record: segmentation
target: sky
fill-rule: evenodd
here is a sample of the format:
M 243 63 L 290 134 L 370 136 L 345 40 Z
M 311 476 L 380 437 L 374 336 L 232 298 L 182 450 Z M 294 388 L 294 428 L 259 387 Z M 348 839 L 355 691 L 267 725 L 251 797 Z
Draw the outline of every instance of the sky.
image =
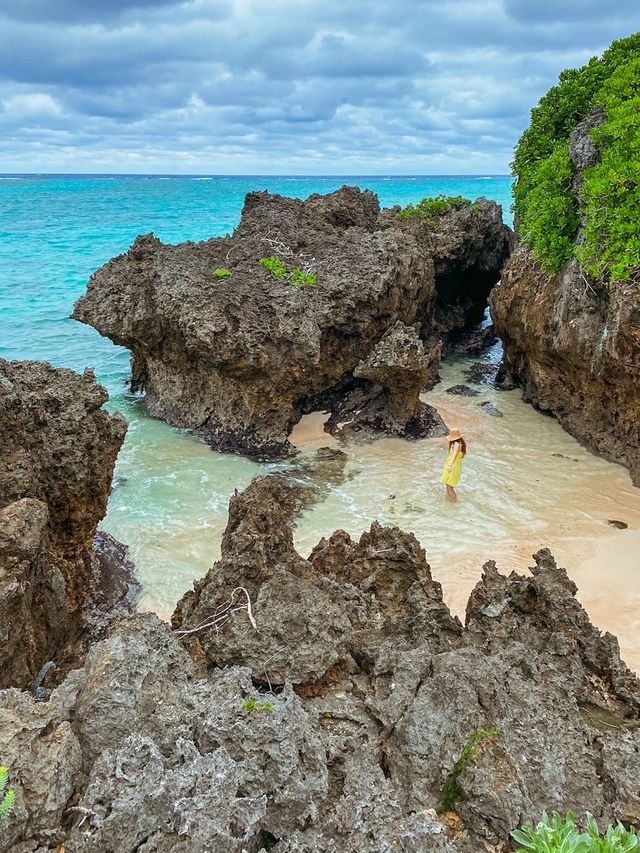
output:
M 216 174 L 335 174 L 350 175 L 507 174 L 517 139 L 527 125 L 530 109 L 555 81 L 562 68 L 579 66 L 617 39 L 640 30 L 640 0 L 310 0 L 0 0 L 0 172 L 78 172 Z

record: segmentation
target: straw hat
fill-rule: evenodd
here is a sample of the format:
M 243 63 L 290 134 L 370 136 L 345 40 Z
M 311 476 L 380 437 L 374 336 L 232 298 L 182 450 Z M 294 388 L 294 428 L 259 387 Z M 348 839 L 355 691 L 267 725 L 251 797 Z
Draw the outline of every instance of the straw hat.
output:
M 449 442 L 455 441 L 463 438 L 463 435 L 458 428 L 452 428 L 447 438 Z

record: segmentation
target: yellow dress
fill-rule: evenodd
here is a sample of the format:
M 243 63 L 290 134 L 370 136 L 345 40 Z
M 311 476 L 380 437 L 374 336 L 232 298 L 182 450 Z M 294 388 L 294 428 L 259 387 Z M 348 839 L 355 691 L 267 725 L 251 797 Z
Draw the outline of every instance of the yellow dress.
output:
M 454 487 L 458 485 L 462 474 L 463 454 L 459 452 L 453 464 L 451 472 L 447 471 L 450 464 L 451 465 L 456 449 L 460 450 L 458 446 L 454 443 L 451 448 L 445 464 L 441 479 L 441 483 Z

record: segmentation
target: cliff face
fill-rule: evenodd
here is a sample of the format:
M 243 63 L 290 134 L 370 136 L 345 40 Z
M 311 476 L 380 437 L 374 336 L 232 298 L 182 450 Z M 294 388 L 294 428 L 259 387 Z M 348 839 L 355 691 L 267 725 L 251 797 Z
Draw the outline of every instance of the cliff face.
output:
M 91 278 L 86 296 L 77 303 L 73 316 L 132 351 L 132 387 L 146 390 L 147 410 L 175 425 L 192 429 L 213 447 L 263 458 L 283 456 L 293 452 L 287 438 L 293 425 L 321 399 L 330 408 L 356 387 L 365 392 L 372 386 L 353 378 L 356 370 L 395 323 L 420 324 L 424 340 L 432 333 L 439 281 L 450 275 L 473 278 L 480 271 L 494 284 L 509 249 L 508 233 L 495 203 L 478 202 L 471 227 L 460 211 L 443 218 L 439 231 L 429 232 L 421 221 L 402 221 L 389 212 L 381 215 L 377 198 L 371 192 L 346 188 L 327 196 L 311 196 L 306 202 L 257 192 L 247 196 L 240 224 L 233 237 L 166 247 L 151 235 L 139 238 L 127 254 L 114 259 Z M 462 298 L 454 322 L 464 324 L 485 303 L 486 293 L 479 287 L 473 300 Z M 277 258 L 282 265 L 276 276 L 259 262 L 265 258 Z M 461 237 L 469 226 L 469 243 Z
M 635 485 L 640 485 L 640 290 L 636 282 L 612 283 L 585 282 L 575 261 L 570 262 L 557 277 L 547 274 L 525 246 L 520 246 L 506 265 L 500 285 L 490 295 L 491 314 L 504 346 L 504 366 L 522 386 L 524 399 L 539 409 L 554 415 L 568 432 L 588 447 L 607 458 L 628 468 Z
M 464 627 L 450 613 L 415 536 L 376 524 L 356 542 L 342 530 L 319 542 L 306 561 L 292 547 L 292 522 L 309 497 L 305 486 L 278 475 L 259 479 L 232 500 L 220 560 L 176 608 L 174 631 L 150 614 L 125 618 L 90 652 L 83 668 L 71 673 L 45 704 L 15 690 L 0 691 L 3 761 L 11 767 L 17 806 L 0 839 L 0 850 L 31 850 L 60 845 L 77 853 L 100 850 L 206 853 L 337 853 L 384 853 L 390 849 L 458 853 L 505 849 L 511 828 L 538 819 L 543 809 L 592 811 L 600 822 L 640 820 L 640 684 L 620 660 L 615 637 L 598 633 L 575 598 L 576 588 L 546 550 L 536 554 L 532 576 L 502 576 L 490 562 L 470 598 Z M 470 759 L 455 766 L 471 737 L 476 744 Z
M 3 651 L 0 685 L 29 686 L 43 663 L 54 657 L 62 670 L 71 661 L 81 634 L 92 622 L 96 628 L 100 620 L 97 610 L 111 608 L 114 596 L 107 593 L 109 573 L 116 569 L 109 538 L 102 533 L 95 544 L 97 525 L 106 512 L 114 463 L 126 431 L 126 421 L 101 410 L 107 396 L 89 371 L 82 376 L 41 363 L 0 361 L 0 614 L 0 641 Z

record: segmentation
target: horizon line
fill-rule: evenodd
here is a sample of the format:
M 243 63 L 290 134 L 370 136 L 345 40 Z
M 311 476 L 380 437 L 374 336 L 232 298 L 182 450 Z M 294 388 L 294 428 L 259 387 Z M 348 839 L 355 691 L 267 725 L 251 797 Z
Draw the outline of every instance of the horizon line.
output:
M 490 178 L 512 178 L 512 175 L 503 173 L 404 173 L 400 174 L 378 173 L 351 173 L 319 174 L 305 173 L 293 174 L 281 173 L 267 174 L 258 172 L 252 173 L 183 173 L 161 172 L 57 172 L 0 172 L 0 177 L 45 177 L 54 176 L 77 177 L 160 177 L 191 178 L 203 177 L 214 178 L 349 178 L 424 178 L 442 177 L 461 178 L 467 177 Z

